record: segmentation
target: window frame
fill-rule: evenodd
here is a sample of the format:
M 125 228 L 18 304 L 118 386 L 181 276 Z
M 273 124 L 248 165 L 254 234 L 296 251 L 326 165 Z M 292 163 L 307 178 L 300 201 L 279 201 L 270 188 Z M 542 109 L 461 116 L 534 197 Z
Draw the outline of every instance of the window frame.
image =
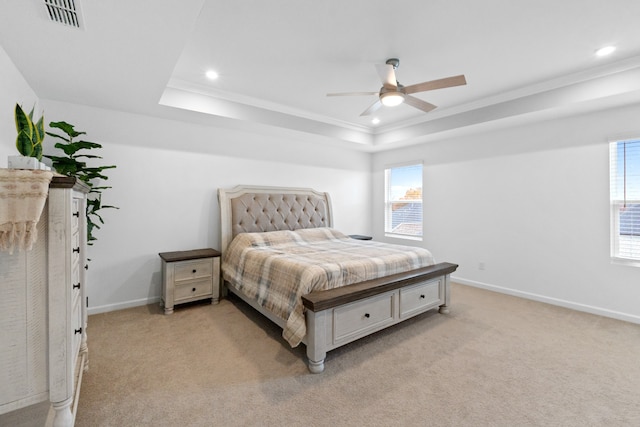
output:
M 408 240 L 423 241 L 424 229 L 424 195 L 423 191 L 424 187 L 424 165 L 422 161 L 412 161 L 410 162 L 399 163 L 385 166 L 384 173 L 384 233 L 385 237 L 389 237 Z M 420 166 L 421 198 L 411 202 L 421 204 L 420 227 L 420 235 L 409 234 L 394 232 L 388 229 L 391 222 L 392 208 L 392 204 L 400 202 L 406 202 L 406 200 L 390 200 L 391 189 L 390 182 L 391 170 L 396 169 L 410 167 L 416 167 Z
M 635 240 L 639 241 L 631 244 L 633 247 L 632 251 L 639 253 L 638 257 L 621 254 L 622 249 L 620 227 L 620 213 L 625 204 L 640 205 L 640 187 L 632 186 L 631 191 L 627 190 L 626 183 L 622 184 L 625 186 L 625 195 L 621 199 L 618 190 L 619 183 L 618 180 L 618 173 L 620 162 L 618 158 L 618 148 L 620 143 L 634 143 L 639 146 L 633 148 L 637 151 L 633 155 L 638 157 L 638 162 L 640 162 L 640 137 L 634 137 L 630 138 L 609 139 L 610 184 L 609 196 L 610 214 L 610 256 L 613 263 L 626 265 L 640 267 L 640 235 Z M 637 196 L 626 197 L 627 192 L 635 193 Z

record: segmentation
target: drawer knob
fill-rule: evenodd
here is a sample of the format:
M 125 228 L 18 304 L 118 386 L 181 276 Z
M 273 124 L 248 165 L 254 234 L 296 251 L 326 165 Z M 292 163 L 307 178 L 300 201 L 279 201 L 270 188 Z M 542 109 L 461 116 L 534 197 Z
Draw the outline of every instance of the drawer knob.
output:
M 192 272 L 193 273 L 195 274 L 197 270 L 195 269 L 193 269 Z
M 195 286 L 193 289 L 192 287 L 192 292 L 195 292 L 196 290 Z
M 77 217 L 79 217 L 79 212 L 76 212 L 72 214 L 72 216 Z
M 80 329 L 75 329 L 74 332 L 76 334 L 81 334 L 82 332 L 82 328 L 78 328 Z
M 80 283 L 76 284 L 75 283 L 72 287 L 74 288 L 72 289 L 80 289 L 80 285 L 81 287 Z
M 420 299 L 425 299 L 425 295 L 423 294 L 421 294 L 420 297 Z
M 364 316 L 366 318 L 370 318 L 370 314 L 369 313 L 365 313 Z
M 78 248 L 74 248 L 73 247 L 72 252 L 77 253 L 81 252 L 80 251 L 80 247 L 76 247 Z

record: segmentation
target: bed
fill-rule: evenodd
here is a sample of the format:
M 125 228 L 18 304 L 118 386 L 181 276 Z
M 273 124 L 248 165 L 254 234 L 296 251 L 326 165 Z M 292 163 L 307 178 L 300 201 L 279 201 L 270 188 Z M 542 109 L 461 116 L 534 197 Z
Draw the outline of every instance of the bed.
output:
M 238 186 L 231 189 L 218 189 L 221 225 L 222 273 L 225 292 L 232 292 L 283 329 L 283 337 L 293 348 L 300 343 L 306 344 L 309 371 L 313 373 L 323 373 L 326 352 L 430 310 L 438 308 L 440 313 L 448 314 L 450 299 L 450 276 L 459 266 L 451 263 L 435 263 L 429 251 L 422 248 L 355 239 L 333 228 L 332 208 L 329 194 L 311 189 L 255 186 Z

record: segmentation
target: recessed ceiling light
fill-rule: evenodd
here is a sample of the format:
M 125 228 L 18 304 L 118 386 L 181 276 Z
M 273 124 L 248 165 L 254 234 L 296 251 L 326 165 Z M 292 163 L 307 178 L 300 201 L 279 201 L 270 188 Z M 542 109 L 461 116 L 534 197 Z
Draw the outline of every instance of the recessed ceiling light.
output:
M 219 76 L 217 72 L 213 70 L 210 70 L 205 73 L 206 77 L 212 80 L 214 80 L 218 78 Z
M 375 125 L 379 123 L 380 123 L 380 119 L 378 118 L 373 118 L 371 122 L 373 122 L 371 123 Z
M 601 56 L 606 56 L 612 53 L 616 50 L 616 47 L 614 46 L 607 46 L 599 49 L 595 51 L 596 56 L 603 57 Z

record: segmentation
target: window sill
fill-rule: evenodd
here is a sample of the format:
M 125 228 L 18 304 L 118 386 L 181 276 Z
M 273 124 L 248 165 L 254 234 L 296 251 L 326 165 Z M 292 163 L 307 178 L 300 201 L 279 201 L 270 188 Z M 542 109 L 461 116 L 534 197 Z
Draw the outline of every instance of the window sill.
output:
M 640 267 L 640 260 L 626 258 L 613 257 L 611 258 L 611 262 L 612 264 L 623 265 L 633 267 Z
M 401 239 L 406 240 L 419 241 L 423 241 L 423 240 L 422 236 L 416 236 L 404 235 L 388 233 L 385 233 L 385 237 Z

